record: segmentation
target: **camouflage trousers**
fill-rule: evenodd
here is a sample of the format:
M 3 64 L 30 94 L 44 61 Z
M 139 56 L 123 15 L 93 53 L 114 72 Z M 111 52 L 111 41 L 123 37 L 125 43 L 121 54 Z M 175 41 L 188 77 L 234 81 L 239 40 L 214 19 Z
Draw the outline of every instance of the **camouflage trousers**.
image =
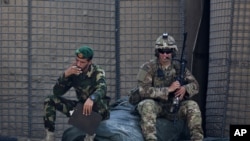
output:
M 157 141 L 156 130 L 156 121 L 157 117 L 163 117 L 172 120 L 172 113 L 170 114 L 160 102 L 157 102 L 151 99 L 147 99 L 142 101 L 138 104 L 138 105 L 137 109 L 141 117 L 141 126 L 142 132 L 146 141 L 153 140 L 153 141 Z M 191 141 L 202 141 L 203 139 L 203 134 L 202 123 L 201 112 L 198 105 L 195 101 L 191 100 L 184 100 L 186 101 L 182 101 L 178 113 L 176 113 L 177 119 L 184 119 L 186 122 L 190 133 L 191 139 Z
M 69 111 L 73 110 L 73 109 L 76 105 L 79 102 L 74 100 L 69 100 L 62 97 L 56 97 L 53 95 L 49 95 L 51 96 L 46 97 L 44 103 L 44 115 L 43 120 L 44 118 L 44 124 L 45 128 L 52 132 L 54 132 L 55 128 L 56 112 L 56 110 L 59 111 L 64 114 L 68 117 L 70 116 L 70 115 Z

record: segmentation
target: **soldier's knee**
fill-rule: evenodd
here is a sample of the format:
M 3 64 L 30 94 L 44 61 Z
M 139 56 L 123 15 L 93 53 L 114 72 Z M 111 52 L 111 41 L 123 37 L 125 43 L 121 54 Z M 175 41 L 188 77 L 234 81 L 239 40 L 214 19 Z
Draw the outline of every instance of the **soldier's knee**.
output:
M 188 106 L 189 108 L 187 109 L 191 110 L 196 113 L 200 113 L 201 112 L 198 104 L 196 104 L 198 103 L 192 100 L 190 100 L 188 105 L 190 106 Z
M 155 103 L 154 100 L 148 99 L 141 101 L 138 105 L 139 110 L 140 109 L 147 108 L 152 109 L 150 108 L 154 107 Z
M 157 109 L 155 101 L 151 99 L 147 99 L 142 101 L 138 104 L 138 105 L 137 109 L 140 114 L 144 114 L 155 113 L 157 112 L 156 107 Z
M 199 106 L 196 101 L 192 100 L 187 100 L 183 102 L 183 105 L 187 108 L 189 109 L 194 108 L 198 108 L 199 110 Z
M 200 114 L 201 112 L 198 104 L 196 104 L 198 103 L 192 100 L 187 100 L 183 102 L 180 108 L 180 111 L 182 111 L 182 114 L 186 114 L 184 115 L 188 114 L 192 114 L 190 113 L 195 114 Z

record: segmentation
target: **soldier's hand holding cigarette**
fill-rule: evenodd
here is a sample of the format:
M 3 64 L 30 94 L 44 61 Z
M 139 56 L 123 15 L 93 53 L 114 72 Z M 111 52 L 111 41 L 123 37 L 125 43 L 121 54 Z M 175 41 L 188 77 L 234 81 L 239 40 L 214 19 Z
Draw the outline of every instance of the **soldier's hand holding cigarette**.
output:
M 73 74 L 76 75 L 78 75 L 82 73 L 82 72 L 81 68 L 78 67 L 74 65 L 70 66 L 64 73 L 65 73 L 65 77 L 67 77 Z

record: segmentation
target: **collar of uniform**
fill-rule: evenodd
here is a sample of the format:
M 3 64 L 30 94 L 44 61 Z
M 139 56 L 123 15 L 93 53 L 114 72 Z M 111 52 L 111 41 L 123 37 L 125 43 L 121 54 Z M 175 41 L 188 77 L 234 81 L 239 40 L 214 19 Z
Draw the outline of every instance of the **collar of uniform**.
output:
M 94 68 L 93 64 L 91 64 L 88 69 L 87 73 L 85 74 L 89 77 L 90 77 L 94 70 Z

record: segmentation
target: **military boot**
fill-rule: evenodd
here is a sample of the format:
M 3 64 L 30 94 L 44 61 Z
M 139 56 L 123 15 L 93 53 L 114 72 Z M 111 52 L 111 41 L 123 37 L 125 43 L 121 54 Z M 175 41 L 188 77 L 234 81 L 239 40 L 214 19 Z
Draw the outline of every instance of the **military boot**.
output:
M 84 141 L 94 141 L 94 139 L 96 135 L 96 134 L 91 135 L 87 134 L 86 135 L 84 139 Z
M 51 131 L 46 130 L 46 135 L 45 139 L 41 140 L 44 141 L 54 141 L 55 139 L 55 137 L 54 132 L 49 132 Z

